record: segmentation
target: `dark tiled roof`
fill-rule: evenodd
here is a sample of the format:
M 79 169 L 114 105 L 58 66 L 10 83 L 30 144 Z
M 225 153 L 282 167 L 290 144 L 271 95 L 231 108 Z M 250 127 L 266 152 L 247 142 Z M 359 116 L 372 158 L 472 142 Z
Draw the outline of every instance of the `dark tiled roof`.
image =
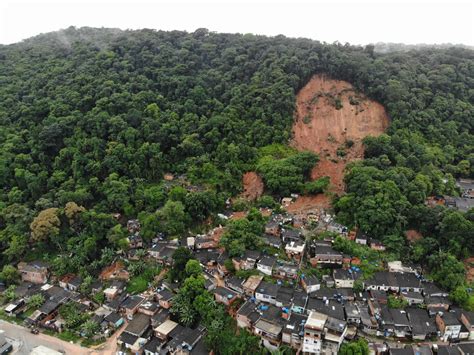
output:
M 216 287 L 216 289 L 212 291 L 214 293 L 226 298 L 230 299 L 238 295 L 237 294 L 235 291 L 234 291 L 228 288 L 220 287 Z
M 238 289 L 242 289 L 242 284 L 244 281 L 245 280 L 236 276 L 233 276 L 226 279 L 226 284 L 227 284 L 229 288 L 231 288 L 235 290 Z
M 239 309 L 236 313 L 243 316 L 247 316 L 254 311 L 256 307 L 255 303 L 254 303 L 250 301 L 246 301 Z
M 320 299 L 325 299 L 323 298 L 330 299 L 335 299 L 337 295 L 337 289 L 327 288 L 320 288 L 320 289 L 316 291 L 311 293 L 310 296 L 311 298 Z
M 119 340 L 121 341 L 125 344 L 133 345 L 136 341 L 138 338 L 138 336 L 136 336 L 125 331 L 120 335 Z
M 245 259 L 246 258 L 255 259 L 255 260 L 259 258 L 260 256 L 260 251 L 248 250 L 246 250 L 244 254 Z
M 392 348 L 394 349 L 390 349 L 390 355 L 414 355 L 414 353 L 412 349 L 410 348 Z
M 137 313 L 129 323 L 124 331 L 137 336 L 141 336 L 146 330 L 150 325 L 150 316 L 141 313 Z
M 75 276 L 71 281 L 70 279 L 69 284 L 74 285 L 72 286 L 78 287 L 80 286 L 83 280 L 82 279 L 80 276 Z
M 260 311 L 262 312 L 261 318 L 268 321 L 273 323 L 277 323 L 281 320 L 282 320 L 281 316 L 282 312 L 280 308 L 272 305 L 266 307 L 266 309 Z
M 99 280 L 96 280 L 91 283 L 91 288 L 94 289 L 101 289 L 103 287 L 103 283 Z
M 415 274 L 411 273 L 395 273 L 395 277 L 397 281 L 397 284 L 401 287 L 420 288 L 421 284 L 420 279 L 417 278 Z
M 118 313 L 114 311 L 113 311 L 106 316 L 105 315 L 105 320 L 109 322 L 114 323 L 114 324 L 122 318 L 122 316 Z
M 140 305 L 139 308 L 140 309 L 141 309 L 149 311 L 154 312 L 158 310 L 160 306 L 159 305 L 157 302 L 150 301 L 146 301 Z
M 190 329 L 192 328 L 185 327 L 182 331 L 177 334 L 176 335 L 170 343 L 172 349 L 177 347 L 175 346 L 179 346 L 184 343 L 190 346 L 193 346 L 199 339 L 202 335 L 203 335 L 204 331 L 202 328 Z
M 347 270 L 341 269 L 335 269 L 333 275 L 334 279 L 345 280 L 353 280 L 352 274 Z
M 206 250 L 202 249 L 204 250 L 198 250 L 194 252 L 194 256 L 200 263 L 205 264 L 212 261 L 217 261 L 219 256 L 218 252 L 214 250 Z
M 318 299 L 310 298 L 308 301 L 306 309 L 308 311 L 313 310 L 334 318 L 341 320 L 345 320 L 344 310 L 341 304 L 333 300 L 329 300 L 326 302 Z
M 286 287 L 280 287 L 277 292 L 276 300 L 284 304 L 290 304 L 293 298 L 293 294 L 294 290 L 292 288 Z
M 301 232 L 297 230 L 291 229 L 282 229 L 281 235 L 283 239 L 288 238 L 296 239 L 301 237 Z
M 414 273 L 397 273 L 393 272 L 379 271 L 381 272 L 376 272 L 372 278 L 366 281 L 366 284 L 370 285 L 383 286 L 397 287 L 408 288 L 421 288 L 421 283 Z
M 337 296 L 341 296 L 341 297 L 346 299 L 350 298 L 354 298 L 355 297 L 354 292 L 352 288 L 338 288 L 340 289 L 336 289 Z
M 471 326 L 474 322 L 474 312 L 470 311 L 461 310 L 463 311 L 461 311 L 462 313 L 471 324 Z
M 159 253 L 159 257 L 162 259 L 171 259 L 173 255 L 176 250 L 176 248 L 171 247 L 167 246 L 164 248 Z
M 179 324 L 177 324 L 176 327 L 173 328 L 168 335 L 169 337 L 173 338 L 175 337 L 184 330 L 184 327 Z
M 114 279 L 110 284 L 110 287 L 115 287 L 120 290 L 121 289 L 122 289 L 126 286 L 126 282 L 123 280 Z
M 264 256 L 259 260 L 258 264 L 266 266 L 273 267 L 276 262 L 276 258 L 272 256 Z
M 158 297 L 160 300 L 162 299 L 166 301 L 167 301 L 171 300 L 174 296 L 174 293 L 173 293 L 169 290 L 165 288 L 161 291 L 157 293 Z
M 144 301 L 144 298 L 140 296 L 134 295 L 136 296 L 130 296 L 124 300 L 121 304 L 122 309 L 123 308 L 132 309 L 139 305 L 140 303 Z
M 304 330 L 304 326 L 306 322 L 308 316 L 306 315 L 299 314 L 295 313 L 292 313 L 290 317 L 286 322 L 285 326 L 283 329 L 284 332 L 289 333 L 302 335 L 302 333 Z
M 429 317 L 427 311 L 422 309 L 416 308 L 407 308 L 407 315 L 409 320 L 410 326 L 414 335 L 436 333 L 437 329 L 434 318 Z
M 460 350 L 459 352 L 458 347 L 454 346 L 449 346 L 439 345 L 437 354 L 440 355 L 461 355 Z
M 52 301 L 48 300 L 39 308 L 40 311 L 45 314 L 49 314 L 54 311 L 60 306 L 59 302 L 55 301 Z
M 265 226 L 267 228 L 272 228 L 277 227 L 279 226 L 279 222 L 278 222 L 274 220 L 271 220 L 267 222 Z
M 165 248 L 171 246 L 166 242 L 159 242 L 154 245 L 149 249 L 147 250 L 161 253 Z
M 325 328 L 327 328 L 330 330 L 336 331 L 342 333 L 344 330 L 346 326 L 346 322 L 342 320 L 331 317 L 328 317 L 327 322 L 326 320 Z
M 315 255 L 329 255 L 342 256 L 342 254 L 335 250 L 330 246 L 316 246 L 315 249 Z
M 346 314 L 346 318 L 360 318 L 360 313 L 358 308 L 356 304 L 347 303 L 346 305 L 345 303 L 344 309 Z
M 368 240 L 369 238 L 368 236 L 359 229 L 356 234 L 356 239 L 363 240 Z
M 407 326 L 409 326 L 409 322 L 405 312 L 404 311 L 397 309 L 391 309 L 386 306 L 384 306 L 381 310 L 381 317 L 385 325 Z
M 106 303 L 106 306 L 112 309 L 118 309 L 123 301 L 127 298 L 126 294 L 121 294 L 121 295 L 110 302 Z
M 462 343 L 458 345 L 458 347 L 462 352 L 464 354 L 470 354 L 470 355 L 474 354 L 474 344 L 472 343 Z
M 159 312 L 152 316 L 152 321 L 158 325 L 162 323 L 168 319 L 169 317 L 169 310 L 165 309 L 163 309 L 159 311 Z
M 255 291 L 257 293 L 270 295 L 274 297 L 276 297 L 276 296 L 278 292 L 279 286 L 275 284 L 264 281 L 262 281 Z
M 146 350 L 153 353 L 158 352 L 158 348 L 159 350 L 163 344 L 163 343 L 159 338 L 155 337 L 154 337 L 144 345 L 144 350 Z
M 425 303 L 429 305 L 430 304 L 443 304 L 450 305 L 452 304 L 451 299 L 450 301 L 448 297 L 434 296 L 425 296 Z
M 272 235 L 265 234 L 260 237 L 264 242 L 266 244 L 272 246 L 281 246 L 282 244 L 281 240 L 279 238 Z
M 431 296 L 435 295 L 439 295 L 448 294 L 448 292 L 441 290 L 436 284 L 429 282 L 424 282 L 423 281 L 422 286 L 424 290 L 423 294 Z
M 387 292 L 385 291 L 374 290 L 370 290 L 369 292 L 371 297 L 378 300 L 385 300 L 385 302 L 388 298 Z
M 304 280 L 305 284 L 309 286 L 320 284 L 320 282 L 316 275 L 305 275 Z
M 293 296 L 293 306 L 299 307 L 303 307 L 303 309 L 306 305 L 307 299 L 307 294 L 304 292 L 299 291 L 295 291 L 294 295 Z
M 261 315 L 256 311 L 251 312 L 248 316 L 247 316 L 252 324 L 253 324 L 260 319 Z
M 203 337 L 196 343 L 192 349 L 190 354 L 193 355 L 208 355 L 209 353 L 209 352 L 206 347 L 204 341 L 204 337 Z
M 419 300 L 423 300 L 424 298 L 420 293 L 416 292 L 402 292 L 402 295 L 407 298 Z
M 446 325 L 460 325 L 460 323 L 457 318 L 455 314 L 451 312 L 445 312 L 442 317 L 443 320 Z

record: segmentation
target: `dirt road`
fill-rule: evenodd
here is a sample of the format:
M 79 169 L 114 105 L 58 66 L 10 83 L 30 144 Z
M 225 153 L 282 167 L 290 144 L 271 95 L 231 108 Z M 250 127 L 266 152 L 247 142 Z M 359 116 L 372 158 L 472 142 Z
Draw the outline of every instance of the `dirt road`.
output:
M 89 354 L 94 355 L 115 355 L 118 349 L 117 344 L 117 340 L 126 327 L 127 325 L 127 321 L 126 323 L 122 325 L 122 327 L 115 332 L 110 338 L 108 338 L 106 342 L 94 348 Z
M 78 355 L 85 355 L 92 354 L 92 350 L 77 345 L 66 342 L 54 337 L 40 333 L 36 335 L 31 334 L 29 329 L 10 323 L 0 320 L 0 330 L 7 339 L 8 340 L 13 340 L 15 344 L 13 354 L 30 354 L 35 347 L 42 345 L 57 351 L 65 352 L 65 354 Z

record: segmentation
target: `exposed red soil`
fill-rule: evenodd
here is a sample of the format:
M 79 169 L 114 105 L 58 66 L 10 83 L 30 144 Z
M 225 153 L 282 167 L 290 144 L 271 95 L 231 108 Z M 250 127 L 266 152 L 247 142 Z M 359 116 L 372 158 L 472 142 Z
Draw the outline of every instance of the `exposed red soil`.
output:
M 267 217 L 271 216 L 272 212 L 272 209 L 268 208 L 260 208 L 259 210 L 263 217 Z
M 425 202 L 427 206 L 431 207 L 435 207 L 439 205 L 444 206 L 445 204 L 445 199 L 437 196 L 429 196 L 426 200 Z
M 422 239 L 423 238 L 422 234 L 419 231 L 412 229 L 405 231 L 405 235 L 408 241 L 412 243 L 413 243 Z
M 129 278 L 129 274 L 125 267 L 124 263 L 121 261 L 117 261 L 111 265 L 104 268 L 101 273 L 99 277 L 102 280 L 117 279 L 128 280 Z
M 247 212 L 245 211 L 235 211 L 237 212 L 233 212 L 229 218 L 231 220 L 237 220 L 245 218 L 247 216 Z
M 467 283 L 471 283 L 474 282 L 474 257 L 470 257 L 472 258 L 465 259 L 464 262 L 465 267 L 466 271 L 466 279 Z
M 225 231 L 224 227 L 216 227 L 218 228 L 214 228 L 209 234 L 212 239 L 216 242 L 219 243 L 221 238 Z
M 244 174 L 242 180 L 243 186 L 243 190 L 242 197 L 248 200 L 254 200 L 258 198 L 263 194 L 264 190 L 264 184 L 262 178 L 255 172 L 251 171 Z
M 362 139 L 367 136 L 377 136 L 384 132 L 389 124 L 389 118 L 383 106 L 359 93 L 347 81 L 333 80 L 321 75 L 315 75 L 297 95 L 296 104 L 295 121 L 293 127 L 293 139 L 291 145 L 300 150 L 307 150 L 317 153 L 320 157 L 320 161 L 313 170 L 311 176 L 314 179 L 324 176 L 330 176 L 333 191 L 339 193 L 344 191 L 343 177 L 346 164 L 352 161 L 363 158 L 363 150 Z M 339 148 L 344 148 L 346 155 L 339 158 L 336 153 Z M 347 141 L 352 141 L 353 145 L 349 148 L 344 146 Z M 337 110 L 337 100 L 342 106 Z
M 314 196 L 300 196 L 293 202 L 289 206 L 285 208 L 289 213 L 296 214 L 305 213 L 319 209 L 326 209 L 330 208 L 331 204 L 330 198 L 323 194 L 319 194 Z

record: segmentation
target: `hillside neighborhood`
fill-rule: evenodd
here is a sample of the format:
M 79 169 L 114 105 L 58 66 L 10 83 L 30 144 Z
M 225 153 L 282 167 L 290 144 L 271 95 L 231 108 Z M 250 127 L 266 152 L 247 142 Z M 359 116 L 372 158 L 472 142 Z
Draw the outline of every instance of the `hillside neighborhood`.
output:
M 7 288 L 3 285 L 0 289 L 8 303 L 3 306 L 3 319 L 20 321 L 34 333 L 45 332 L 60 335 L 69 323 L 77 321 L 71 313 L 86 315 L 88 327 L 83 327 L 75 339 L 86 338 L 90 344 L 99 344 L 118 331 L 117 350 L 130 353 L 157 354 L 207 354 L 205 343 L 206 328 L 202 325 L 183 326 L 171 311 L 180 285 L 164 276 L 173 266 L 177 250 L 189 250 L 199 265 L 205 280 L 205 287 L 236 321 L 237 326 L 260 338 L 261 344 L 271 352 L 284 346 L 296 353 L 311 354 L 337 354 L 344 342 L 366 338 L 371 354 L 474 354 L 474 312 L 464 310 L 453 303 L 447 292 L 428 279 L 420 266 L 390 259 L 382 242 L 358 230 L 352 230 L 334 221 L 334 217 L 322 208 L 299 214 L 286 213 L 284 208 L 297 199 L 296 195 L 282 200 L 282 206 L 275 209 L 261 208 L 259 212 L 264 218 L 263 247 L 231 256 L 221 243 L 228 221 L 246 219 L 246 213 L 225 211 L 219 216 L 223 223 L 203 234 L 171 240 L 158 236 L 148 245 L 140 235 L 140 221 L 128 220 L 126 224 L 129 234 L 127 251 L 116 255 L 112 263 L 104 268 L 95 280 L 88 280 L 87 293 L 83 287 L 85 280 L 76 274 L 53 275 L 47 260 L 22 262 L 16 265 L 22 279 L 16 286 Z M 161 270 L 140 290 L 132 289 L 129 284 L 134 278 L 126 267 L 130 260 L 146 259 Z M 473 200 L 473 181 L 464 180 L 459 184 L 464 199 Z M 2 354 L 13 349 L 4 338 L 0 338 Z

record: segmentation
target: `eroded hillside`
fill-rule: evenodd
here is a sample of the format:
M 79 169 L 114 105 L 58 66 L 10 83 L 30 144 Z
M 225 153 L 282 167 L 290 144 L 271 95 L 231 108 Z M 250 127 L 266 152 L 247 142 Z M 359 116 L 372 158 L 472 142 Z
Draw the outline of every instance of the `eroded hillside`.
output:
M 249 200 L 254 200 L 258 198 L 263 194 L 264 190 L 264 184 L 261 177 L 255 172 L 250 171 L 244 174 L 242 178 L 243 190 L 242 197 Z
M 315 75 L 297 95 L 295 119 L 293 127 L 293 136 L 292 145 L 299 150 L 307 150 L 312 151 L 320 155 L 320 161 L 311 173 L 313 179 L 329 175 L 334 192 L 340 193 L 344 190 L 343 181 L 344 170 L 347 163 L 363 157 L 363 150 L 362 139 L 367 136 L 377 136 L 384 132 L 389 124 L 389 118 L 383 106 L 377 102 L 369 99 L 354 89 L 350 83 L 338 80 L 333 80 L 321 75 Z

